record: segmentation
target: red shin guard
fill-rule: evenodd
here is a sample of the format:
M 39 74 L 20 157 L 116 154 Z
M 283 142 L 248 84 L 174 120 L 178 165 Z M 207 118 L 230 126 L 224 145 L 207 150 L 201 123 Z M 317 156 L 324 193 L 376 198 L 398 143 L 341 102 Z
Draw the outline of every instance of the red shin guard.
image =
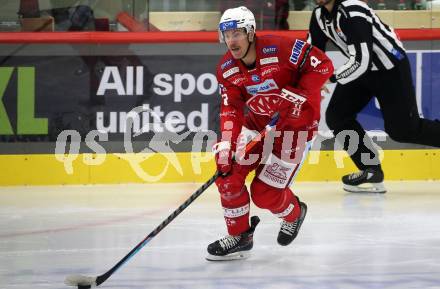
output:
M 221 196 L 221 203 L 224 211 L 224 215 L 229 235 L 238 235 L 248 230 L 249 228 L 249 209 L 250 199 L 248 191 L 245 185 L 245 178 L 246 174 L 242 173 L 243 171 L 234 166 L 232 173 L 225 177 L 221 177 L 215 180 Z
M 260 208 L 267 209 L 271 211 L 276 216 L 283 219 L 288 222 L 291 222 L 298 218 L 300 214 L 300 208 L 299 203 L 297 199 L 289 188 L 281 189 L 272 187 L 263 182 L 255 177 L 251 185 L 251 196 L 254 204 Z
M 221 201 L 223 208 L 224 212 L 224 216 L 226 223 L 229 235 L 238 235 L 248 230 L 249 228 L 249 215 L 250 201 L 249 194 L 245 185 L 240 192 L 234 196 L 229 194 L 225 195 L 221 194 Z

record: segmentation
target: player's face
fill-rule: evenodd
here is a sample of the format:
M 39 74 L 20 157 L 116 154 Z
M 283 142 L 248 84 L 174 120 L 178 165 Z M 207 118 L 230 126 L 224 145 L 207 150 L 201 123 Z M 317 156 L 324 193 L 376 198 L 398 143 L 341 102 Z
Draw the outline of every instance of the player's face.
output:
M 244 29 L 236 29 L 234 30 L 228 30 L 224 32 L 223 33 L 226 44 L 232 55 L 235 59 L 240 59 L 245 56 L 247 50 L 249 45 L 248 36 Z

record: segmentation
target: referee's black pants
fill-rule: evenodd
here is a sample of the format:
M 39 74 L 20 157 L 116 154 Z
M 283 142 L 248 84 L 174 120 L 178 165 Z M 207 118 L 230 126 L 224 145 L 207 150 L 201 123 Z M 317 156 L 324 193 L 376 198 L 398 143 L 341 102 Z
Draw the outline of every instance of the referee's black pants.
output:
M 420 118 L 418 113 L 415 92 L 412 81 L 410 66 L 408 59 L 404 58 L 400 63 L 390 70 L 384 71 L 371 71 L 362 77 L 344 85 L 337 84 L 326 112 L 326 120 L 329 127 L 334 133 L 338 140 L 349 153 L 356 166 L 361 170 L 371 167 L 380 169 L 380 163 L 377 150 L 363 128 L 356 119 L 357 115 L 368 103 L 374 95 L 378 100 L 384 120 L 385 131 L 394 141 L 440 147 L 440 122 Z M 356 133 L 359 141 L 358 149 L 353 149 L 353 138 L 347 137 L 351 133 Z

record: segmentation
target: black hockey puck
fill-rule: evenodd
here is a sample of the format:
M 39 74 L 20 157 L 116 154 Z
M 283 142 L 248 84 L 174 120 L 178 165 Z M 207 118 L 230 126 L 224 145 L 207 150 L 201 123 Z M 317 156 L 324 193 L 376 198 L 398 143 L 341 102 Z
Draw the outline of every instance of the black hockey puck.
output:
M 78 285 L 78 289 L 88 289 L 92 287 L 89 285 Z

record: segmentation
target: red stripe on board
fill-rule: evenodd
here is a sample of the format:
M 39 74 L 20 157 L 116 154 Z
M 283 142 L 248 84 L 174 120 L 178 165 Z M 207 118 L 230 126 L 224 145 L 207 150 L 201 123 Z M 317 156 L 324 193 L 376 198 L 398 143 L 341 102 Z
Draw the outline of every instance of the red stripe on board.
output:
M 218 33 L 215 31 L 200 31 L 196 32 L 4 32 L 0 33 L 0 43 L 67 43 L 71 44 L 80 43 L 174 43 L 203 43 L 209 42 L 214 43 L 218 42 Z M 396 32 L 402 40 L 415 40 L 419 41 L 440 40 L 440 29 L 397 29 Z M 295 31 L 257 31 L 258 35 L 268 35 L 266 34 L 289 36 L 289 37 L 305 39 L 307 34 L 307 30 L 299 30 Z

